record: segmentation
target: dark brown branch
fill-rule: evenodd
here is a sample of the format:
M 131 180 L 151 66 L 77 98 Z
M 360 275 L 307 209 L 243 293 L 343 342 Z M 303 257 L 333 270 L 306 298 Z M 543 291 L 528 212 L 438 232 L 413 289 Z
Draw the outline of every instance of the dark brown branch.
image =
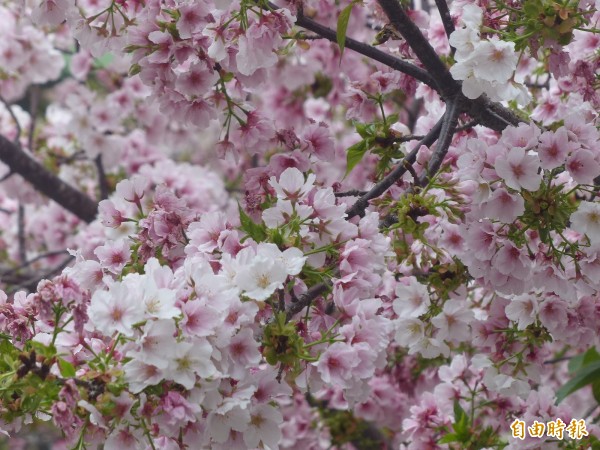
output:
M 440 58 L 429 42 L 423 35 L 419 28 L 408 16 L 397 0 L 378 0 L 378 2 L 388 17 L 390 22 L 406 41 L 434 80 L 435 80 L 436 89 L 443 98 L 452 97 L 460 91 L 460 84 L 452 77 L 443 61 Z
M 370 200 L 379 197 L 401 178 L 407 171 L 406 163 L 412 165 L 415 161 L 418 152 L 422 145 L 429 146 L 437 139 L 442 127 L 446 113 L 429 132 L 401 162 L 385 177 L 364 195 L 350 208 L 346 212 L 348 220 L 357 215 L 363 216 Z
M 29 112 L 30 114 L 30 121 L 28 133 L 28 147 L 29 151 L 34 152 L 34 136 L 37 116 L 38 104 L 39 97 L 40 93 L 39 87 L 33 84 L 30 88 L 29 102 L 30 104 Z
M 456 131 L 460 109 L 456 102 L 447 102 L 447 109 L 444 116 L 439 138 L 434 152 L 428 164 L 427 171 L 424 171 L 418 181 L 418 186 L 424 186 L 432 176 L 436 174 L 440 167 L 447 153 L 452 141 L 454 134 Z
M 347 191 L 343 192 L 336 192 L 334 195 L 339 198 L 339 197 L 356 196 L 360 197 L 361 196 L 366 194 L 368 192 L 359 190 L 354 189 L 354 190 Z
M 16 146 L 21 147 L 20 141 L 21 133 L 22 133 L 20 124 L 10 104 L 0 95 L 0 102 L 4 105 L 15 124 L 16 132 L 16 136 L 13 142 Z
M 97 168 L 98 176 L 98 180 L 100 192 L 100 199 L 98 200 L 103 200 L 108 198 L 109 192 L 108 182 L 106 176 L 106 175 L 102 161 L 102 156 L 103 155 L 99 154 L 94 161 Z
M 23 265 L 27 263 L 26 249 L 25 228 L 25 210 L 23 204 L 19 202 L 18 209 L 18 245 L 19 257 Z
M 372 46 L 347 37 L 346 36 L 345 47 L 381 63 L 395 70 L 397 70 L 418 80 L 436 89 L 435 81 L 426 71 L 414 65 L 395 57 Z M 337 35 L 335 31 L 320 24 L 306 17 L 299 12 L 297 19 L 296 24 L 321 36 L 332 42 L 337 43 Z M 275 8 L 277 6 L 271 5 Z
M 20 265 L 17 267 L 5 270 L 0 272 L 0 277 L 5 277 L 12 274 L 20 271 L 42 259 L 49 258 L 60 255 L 64 254 L 68 254 L 68 250 L 58 250 L 56 251 L 51 251 L 37 256 Z
M 448 7 L 446 0 L 435 0 L 436 5 L 440 14 L 445 31 L 448 38 L 450 38 L 450 36 L 455 30 L 455 26 Z
M 295 315 L 311 304 L 313 300 L 323 294 L 329 289 L 331 285 L 331 281 L 325 281 L 311 287 L 303 294 L 299 297 L 297 302 L 291 304 L 288 308 L 286 312 L 286 319 L 289 320 Z
M 59 204 L 82 220 L 89 223 L 95 219 L 97 212 L 97 203 L 83 193 L 79 191 L 62 180 L 28 155 L 18 147 L 3 136 L 0 136 L 0 160 L 8 166 L 11 172 L 19 174 L 33 186 L 38 191 Z
M 6 294 L 11 294 L 16 292 L 19 290 L 24 288 L 31 292 L 36 291 L 38 283 L 43 279 L 47 279 L 61 272 L 74 258 L 73 256 L 70 256 L 65 259 L 58 265 L 54 267 L 45 272 L 41 273 L 37 273 L 29 278 L 14 286 L 9 290 L 5 290 Z
M 461 99 L 461 112 L 466 112 L 473 118 L 478 120 L 480 124 L 488 127 L 496 131 L 501 131 L 510 125 L 517 125 L 523 121 L 511 111 L 499 104 L 491 102 L 487 96 L 483 95 L 474 100 L 467 99 L 461 92 L 461 83 L 453 79 L 447 67 L 416 25 L 408 16 L 397 0 L 377 0 L 388 17 L 391 23 L 403 37 L 424 66 L 429 74 L 435 81 L 435 88 L 445 102 L 453 98 L 457 100 Z

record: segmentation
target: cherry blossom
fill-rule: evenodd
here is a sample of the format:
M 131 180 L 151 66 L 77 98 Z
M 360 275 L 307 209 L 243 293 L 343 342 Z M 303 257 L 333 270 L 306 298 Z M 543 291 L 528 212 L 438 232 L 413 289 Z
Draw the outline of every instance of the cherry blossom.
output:
M 501 157 L 496 159 L 495 166 L 496 171 L 506 184 L 510 188 L 518 190 L 523 189 L 534 191 L 539 188 L 541 181 L 541 177 L 538 173 L 540 166 L 540 159 L 535 155 L 526 153 L 524 149 L 518 147 L 514 147 L 507 152 L 506 159 Z
M 19 446 L 34 417 L 61 433 L 60 447 L 245 449 L 250 448 L 519 448 L 596 446 L 599 435 L 597 402 L 588 385 L 564 395 L 594 365 L 600 332 L 600 227 L 596 182 L 599 176 L 598 7 L 594 2 L 524 2 L 472 1 L 278 2 L 93 0 L 5 2 L 0 8 L 0 322 L 3 373 L 0 394 L 1 443 Z M 544 422 L 585 418 L 590 436 L 574 440 L 510 436 L 513 420 Z
M 600 209 L 596 203 L 592 202 L 582 201 L 579 206 L 578 210 L 572 214 L 570 219 L 574 230 L 586 235 L 593 244 L 600 240 Z

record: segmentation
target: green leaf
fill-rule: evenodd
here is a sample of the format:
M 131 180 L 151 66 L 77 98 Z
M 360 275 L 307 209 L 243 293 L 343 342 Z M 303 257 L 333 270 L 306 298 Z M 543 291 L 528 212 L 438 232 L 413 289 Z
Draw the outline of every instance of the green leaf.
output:
M 399 114 L 392 114 L 388 116 L 387 117 L 386 121 L 388 125 L 394 124 L 394 123 L 398 122 L 399 118 Z
M 252 238 L 257 242 L 265 241 L 266 237 L 266 233 L 262 226 L 255 223 L 243 210 L 240 206 L 238 206 L 240 218 L 241 228 L 246 234 Z
M 570 359 L 568 364 L 568 368 L 570 373 L 574 373 L 583 367 L 593 362 L 600 360 L 600 354 L 596 351 L 595 347 L 592 347 L 584 353 L 578 355 Z
M 61 375 L 65 378 L 72 378 L 76 376 L 76 372 L 75 368 L 72 364 L 65 360 L 59 357 L 58 362 L 58 363 Z
M 455 433 L 450 433 L 446 435 L 439 440 L 438 443 L 442 444 L 454 442 L 460 441 Z
M 460 422 L 463 418 L 467 416 L 466 412 L 464 410 L 461 406 L 458 400 L 455 400 L 454 403 L 453 407 L 455 418 L 455 422 Z
M 340 60 L 343 55 L 346 39 L 346 34 L 349 21 L 352 10 L 355 4 L 354 0 L 340 12 L 337 23 L 337 29 L 336 36 L 338 45 L 340 49 Z
M 372 124 L 355 123 L 355 128 L 358 134 L 364 139 L 366 139 L 370 137 L 375 137 L 375 132 L 374 125 Z
M 141 71 L 141 66 L 138 64 L 133 64 L 130 68 L 128 72 L 128 76 L 132 77 L 140 73 Z
M 575 356 L 570 359 L 568 363 L 568 372 L 572 374 L 576 372 L 582 367 L 583 367 L 583 362 L 585 353 L 581 353 L 581 354 Z
M 599 405 L 600 403 L 600 380 L 598 380 L 592 383 L 592 391 L 594 398 Z
M 102 69 L 106 68 L 111 64 L 114 59 L 114 55 L 111 53 L 106 53 L 101 56 L 95 59 L 94 62 L 94 66 L 97 68 Z
M 526 16 L 531 17 L 537 18 L 539 15 L 541 11 L 541 5 L 540 5 L 536 2 L 529 1 L 524 3 L 523 10 L 525 12 Z
M 368 149 L 370 140 L 364 139 L 348 148 L 347 151 L 347 168 L 344 177 L 346 177 L 361 160 Z
M 455 423 L 453 424 L 453 428 L 455 432 L 457 440 L 463 442 L 467 442 L 470 436 L 469 431 L 469 419 L 467 414 L 461 406 L 458 400 L 454 400 L 454 407 Z
M 35 341 L 29 341 L 28 344 L 32 349 L 36 351 L 37 354 L 49 358 L 53 358 L 56 354 L 56 346 L 52 345 L 47 346 L 39 342 Z
M 556 393 L 557 398 L 556 403 L 559 403 L 570 394 L 595 381 L 600 380 L 600 361 L 596 361 L 582 367 L 573 377 L 573 378 L 563 385 Z

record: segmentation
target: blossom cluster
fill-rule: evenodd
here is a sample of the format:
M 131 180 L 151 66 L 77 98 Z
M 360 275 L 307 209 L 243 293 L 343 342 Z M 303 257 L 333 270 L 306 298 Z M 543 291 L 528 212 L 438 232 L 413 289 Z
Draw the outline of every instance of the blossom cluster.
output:
M 0 178 L 0 322 L 0 428 L 13 439 L 31 422 L 53 422 L 67 447 L 244 449 L 249 448 L 436 448 L 574 448 L 570 439 L 557 443 L 552 436 L 511 436 L 511 423 L 588 422 L 583 444 L 597 445 L 600 430 L 592 419 L 597 403 L 585 385 L 598 366 L 600 209 L 596 183 L 600 173 L 597 2 L 520 2 L 454 1 L 444 9 L 406 9 L 407 17 L 456 79 L 461 104 L 485 109 L 487 120 L 466 107 L 455 117 L 428 71 L 421 81 L 396 69 L 410 63 L 417 74 L 426 72 L 417 50 L 387 20 L 386 2 L 306 1 L 299 3 L 210 0 L 181 1 L 38 0 L 0 6 L 0 27 L 6 35 L 0 47 L 0 132 L 11 146 L 98 204 L 98 217 L 89 224 L 33 190 L 26 180 L 3 165 Z M 345 15 L 350 22 L 345 51 L 341 52 L 339 31 Z M 508 100 L 524 106 L 517 114 L 506 115 Z M 437 124 L 442 135 L 436 144 L 427 137 Z M 349 38 L 377 44 L 362 47 Z
M 468 4 L 464 6 L 461 18 L 463 26 L 452 33 L 449 39 L 450 45 L 457 50 L 454 55 L 456 62 L 449 71 L 456 80 L 462 80 L 462 91 L 469 98 L 475 99 L 484 93 L 494 100 L 516 100 L 521 104 L 529 103 L 528 94 L 524 86 L 512 81 L 517 65 L 519 56 L 515 50 L 514 43 L 501 40 L 494 36 L 489 39 L 482 39 L 480 30 L 482 26 L 483 16 L 483 10 L 475 5 Z

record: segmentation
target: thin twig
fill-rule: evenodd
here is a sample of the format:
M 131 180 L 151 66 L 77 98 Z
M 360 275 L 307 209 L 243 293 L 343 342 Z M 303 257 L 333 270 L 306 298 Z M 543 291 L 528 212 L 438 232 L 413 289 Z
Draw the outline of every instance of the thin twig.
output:
M 429 179 L 437 173 L 447 153 L 452 141 L 456 128 L 460 109 L 456 101 L 447 102 L 446 112 L 443 117 L 443 121 L 440 133 L 440 136 L 436 145 L 436 148 L 428 164 L 427 171 L 424 172 L 418 180 L 418 185 L 423 186 L 427 183 Z
M 355 189 L 347 191 L 334 193 L 335 197 L 340 197 L 355 196 L 359 197 L 366 194 L 368 192 Z
M 5 290 L 6 294 L 12 294 L 23 288 L 26 288 L 30 291 L 35 291 L 39 282 L 44 279 L 47 279 L 60 272 L 75 258 L 72 256 L 70 256 L 58 265 L 44 273 L 36 275 L 20 283 L 8 290 Z
M 109 194 L 108 180 L 107 179 L 103 163 L 102 162 L 102 156 L 100 153 L 94 160 L 97 169 L 98 175 L 98 181 L 100 193 L 100 200 L 104 200 L 108 198 Z
M 18 231 L 17 229 L 18 237 L 18 245 L 19 257 L 23 265 L 27 263 L 26 249 L 25 230 L 25 210 L 23 204 L 19 201 L 18 210 Z
M 2 95 L 0 95 L 0 101 L 5 107 L 9 113 L 15 124 L 16 129 L 17 133 L 13 141 L 14 144 L 20 148 L 21 148 L 20 140 L 21 134 L 21 127 L 19 122 L 10 104 L 6 101 Z
M 4 162 L 12 172 L 19 174 L 37 190 L 59 204 L 82 220 L 89 223 L 95 219 L 97 212 L 97 203 L 85 194 L 65 182 L 26 153 L 19 147 L 4 137 L 0 135 L 0 160 Z
M 412 64 L 395 57 L 372 46 L 355 40 L 348 37 L 345 38 L 345 47 L 361 54 L 412 77 L 432 87 L 435 87 L 435 83 L 432 77 L 424 70 Z M 308 18 L 299 12 L 297 17 L 296 24 L 321 36 L 334 43 L 337 43 L 337 35 L 336 31 L 322 25 Z M 269 4 L 270 7 L 277 9 L 277 6 Z
M 430 146 L 437 138 L 442 128 L 443 121 L 446 114 L 444 115 L 429 132 L 399 164 L 385 177 L 364 195 L 350 208 L 346 212 L 348 220 L 357 215 L 362 216 L 370 200 L 378 197 L 384 193 L 402 177 L 408 171 L 404 163 L 414 164 L 418 152 L 422 145 Z
M 30 87 L 30 105 L 29 109 L 30 117 L 30 121 L 28 135 L 28 148 L 30 152 L 34 152 L 34 135 L 36 123 L 37 115 L 39 94 L 40 92 L 38 86 L 34 85 Z
M 59 255 L 64 254 L 68 254 L 68 250 L 56 250 L 58 251 L 53 251 L 42 254 L 35 257 L 29 260 L 23 264 L 15 268 L 10 269 L 0 272 L 0 277 L 3 277 L 19 271 L 29 266 L 42 259 L 48 258 Z
M 448 7 L 446 0 L 435 0 L 436 5 L 440 14 L 445 31 L 448 38 L 450 38 L 450 36 L 455 30 L 455 26 Z

